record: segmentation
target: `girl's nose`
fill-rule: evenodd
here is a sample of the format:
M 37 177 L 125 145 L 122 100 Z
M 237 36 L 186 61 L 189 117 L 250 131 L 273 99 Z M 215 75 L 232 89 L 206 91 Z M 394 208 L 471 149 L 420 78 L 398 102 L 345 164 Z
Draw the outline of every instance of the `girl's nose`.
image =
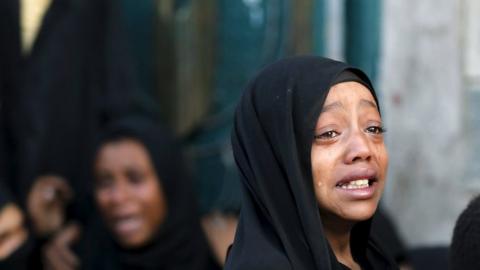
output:
M 361 131 L 356 131 L 351 134 L 348 139 L 347 146 L 347 152 L 345 158 L 345 163 L 350 164 L 360 161 L 367 161 L 371 159 L 372 152 L 368 140 L 367 135 Z

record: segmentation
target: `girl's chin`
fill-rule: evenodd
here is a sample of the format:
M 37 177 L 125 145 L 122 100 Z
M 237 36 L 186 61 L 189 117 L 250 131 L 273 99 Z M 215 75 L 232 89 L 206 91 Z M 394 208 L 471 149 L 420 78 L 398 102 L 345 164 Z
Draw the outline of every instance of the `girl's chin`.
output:
M 371 198 L 363 200 L 353 200 L 349 199 L 343 200 L 337 200 L 335 204 L 329 204 L 328 207 L 320 207 L 320 212 L 323 222 L 344 223 L 355 223 L 368 220 L 372 218 L 375 213 L 377 209 L 380 196 L 375 196 Z
M 337 221 L 342 222 L 340 221 L 355 223 L 368 220 L 368 219 L 372 218 L 376 211 L 378 204 L 373 202 L 367 203 L 365 202 L 361 203 L 357 202 L 354 204 L 350 203 L 339 209 L 337 209 L 329 214 L 331 219 L 333 213 L 334 219 L 338 219 Z M 323 216 L 322 214 L 322 218 L 324 218 Z
M 349 207 L 349 208 L 342 211 L 341 217 L 346 220 L 354 222 L 359 222 L 367 220 L 373 217 L 377 208 L 377 204 L 376 203 L 372 205 L 364 205 L 353 207 Z

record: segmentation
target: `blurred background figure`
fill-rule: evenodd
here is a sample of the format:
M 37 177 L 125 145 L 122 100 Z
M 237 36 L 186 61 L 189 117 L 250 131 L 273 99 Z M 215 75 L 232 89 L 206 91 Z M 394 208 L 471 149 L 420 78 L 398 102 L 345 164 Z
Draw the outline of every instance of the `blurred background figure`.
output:
M 480 261 L 478 260 L 480 253 L 480 196 L 476 196 L 469 204 L 466 209 L 462 212 L 457 221 L 455 227 L 451 245 L 450 246 L 450 269 L 455 270 L 461 269 L 464 270 L 480 269 Z
M 113 119 L 127 115 L 135 114 L 149 116 L 155 113 L 140 98 L 144 93 L 137 81 L 128 47 L 118 1 L 96 1 L 57 0 L 45 1 L 9 0 L 0 2 L 0 78 L 1 105 L 0 110 L 1 179 L 5 187 L 11 194 L 12 200 L 24 211 L 34 244 L 27 261 L 39 266 L 40 252 L 44 242 L 61 230 L 69 219 L 84 224 L 89 218 L 92 201 L 88 188 L 91 183 L 90 167 L 92 163 L 95 140 L 100 129 Z
M 132 118 L 110 124 L 101 138 L 94 165 L 95 176 L 94 187 L 94 196 L 101 220 L 86 228 L 79 243 L 79 256 L 66 249 L 69 256 L 59 257 L 56 249 L 61 247 L 62 237 L 72 235 L 68 227 L 46 248 L 46 269 L 76 269 L 80 264 L 83 269 L 200 269 L 211 270 L 220 269 L 202 231 L 194 193 L 188 170 L 185 166 L 181 149 L 166 130 L 152 123 L 136 118 Z
M 0 53 L 2 105 L 1 109 L 2 125 L 2 161 L 7 164 L 2 165 L 5 182 L 19 204 L 29 213 L 33 229 L 38 236 L 44 237 L 54 233 L 70 216 L 84 221 L 88 215 L 89 203 L 87 188 L 91 177 L 88 173 L 95 137 L 98 130 L 112 119 L 126 114 L 143 113 L 144 105 L 138 105 L 141 91 L 137 83 L 125 39 L 117 1 L 88 1 L 60 0 L 44 1 L 8 0 L 1 3 L 0 29 L 2 38 Z M 62 215 L 68 206 L 67 216 Z

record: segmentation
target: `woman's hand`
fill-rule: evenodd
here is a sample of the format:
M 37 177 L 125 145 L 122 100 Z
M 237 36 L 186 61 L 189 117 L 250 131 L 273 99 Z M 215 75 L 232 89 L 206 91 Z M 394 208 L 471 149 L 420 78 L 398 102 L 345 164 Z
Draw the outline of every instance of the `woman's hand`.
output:
M 0 211 L 0 261 L 6 258 L 9 256 L 26 241 L 28 234 L 27 230 L 23 227 L 23 215 L 21 211 L 17 206 L 11 203 L 4 206 Z
M 29 215 L 32 221 L 34 231 L 39 236 L 47 236 L 59 230 L 65 221 L 65 209 L 68 202 L 72 199 L 73 195 L 72 190 L 65 179 L 56 175 L 45 175 L 37 178 L 29 194 L 27 204 Z
M 42 254 L 43 258 L 43 263 L 46 270 L 69 270 L 78 269 L 80 265 L 79 259 L 76 255 L 71 249 L 72 244 L 77 241 L 80 235 L 80 227 L 76 224 L 70 224 L 62 229 L 44 246 Z

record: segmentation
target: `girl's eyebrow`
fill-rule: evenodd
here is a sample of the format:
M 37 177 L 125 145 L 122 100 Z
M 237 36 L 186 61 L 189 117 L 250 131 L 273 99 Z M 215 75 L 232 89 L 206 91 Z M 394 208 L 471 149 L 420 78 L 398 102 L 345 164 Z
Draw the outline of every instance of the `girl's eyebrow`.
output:
M 333 102 L 329 104 L 323 106 L 321 113 L 322 111 L 322 113 L 328 111 L 336 109 L 344 109 L 344 108 L 343 104 L 337 101 L 338 102 Z
M 360 102 L 360 106 L 363 106 L 372 107 L 378 110 L 378 108 L 375 102 L 374 102 L 370 100 L 365 99 L 361 99 Z

